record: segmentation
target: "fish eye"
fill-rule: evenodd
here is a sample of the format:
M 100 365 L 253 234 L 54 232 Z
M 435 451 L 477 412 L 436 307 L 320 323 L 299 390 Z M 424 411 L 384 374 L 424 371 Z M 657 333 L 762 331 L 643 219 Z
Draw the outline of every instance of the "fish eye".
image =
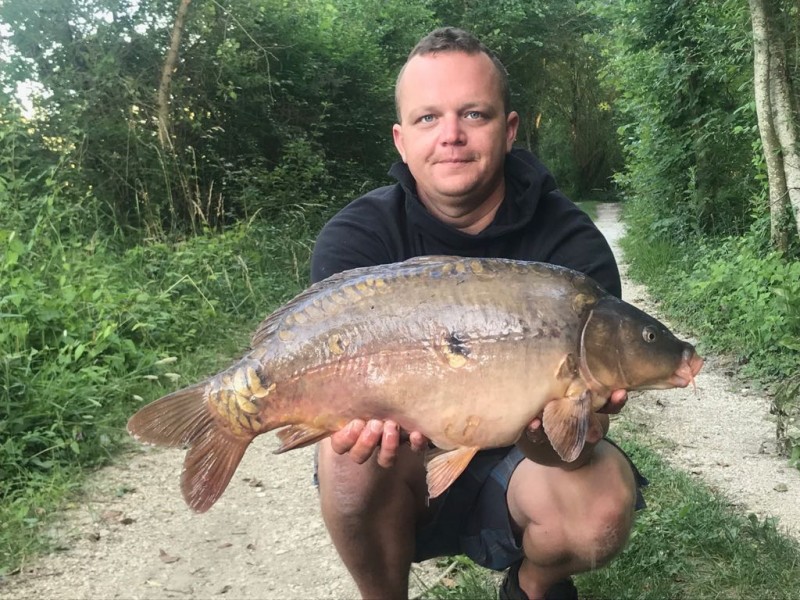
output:
M 657 337 L 656 332 L 654 328 L 650 326 L 645 326 L 642 332 L 643 338 L 647 343 L 651 343 L 655 342 Z

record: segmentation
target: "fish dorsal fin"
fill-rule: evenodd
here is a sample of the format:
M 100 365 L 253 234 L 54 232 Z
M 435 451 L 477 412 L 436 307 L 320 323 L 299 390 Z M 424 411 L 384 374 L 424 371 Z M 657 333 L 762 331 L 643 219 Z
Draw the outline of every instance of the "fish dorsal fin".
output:
M 479 449 L 478 447 L 460 447 L 455 450 L 437 453 L 427 464 L 427 477 L 428 493 L 430 498 L 436 498 L 449 488 L 450 486 L 466 468 Z
M 544 429 L 552 446 L 563 460 L 567 462 L 572 462 L 578 457 L 582 450 L 591 424 L 592 412 L 591 391 L 584 390 L 579 395 L 567 396 L 548 402 L 544 408 L 542 421 Z
M 444 255 L 429 255 L 425 256 L 420 256 L 409 258 L 401 264 L 410 267 L 437 265 L 448 263 L 464 261 L 464 257 L 459 257 Z
M 277 435 L 281 441 L 281 446 L 273 453 L 278 454 L 297 448 L 304 447 L 321 440 L 331 435 L 332 431 L 325 429 L 316 428 L 303 424 L 295 424 L 277 431 Z
M 334 274 L 329 277 L 310 286 L 267 317 L 259 326 L 251 338 L 250 345 L 253 349 L 276 331 L 286 315 L 296 309 L 310 299 L 323 295 L 330 290 L 339 287 L 349 282 L 371 274 L 380 275 L 379 271 L 391 268 L 391 264 L 385 264 L 359 267 Z M 411 258 L 400 264 L 408 268 L 430 266 L 463 260 L 457 257 L 438 255 L 436 256 L 424 256 Z
M 341 284 L 341 282 L 347 279 L 346 275 L 352 271 L 344 271 L 312 285 L 265 318 L 260 324 L 251 338 L 250 343 L 251 348 L 254 348 L 266 340 L 270 335 L 274 334 L 285 316 L 293 311 L 301 304 L 307 300 L 323 293 L 327 290 Z

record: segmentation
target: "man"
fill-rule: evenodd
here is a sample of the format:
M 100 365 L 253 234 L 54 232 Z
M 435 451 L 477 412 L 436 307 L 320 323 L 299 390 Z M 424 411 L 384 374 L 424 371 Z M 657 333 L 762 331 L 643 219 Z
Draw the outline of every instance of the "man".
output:
M 605 564 L 624 547 L 631 527 L 638 489 L 635 470 L 621 451 L 601 438 L 608 426 L 608 417 L 603 414 L 603 432 L 596 432 L 577 461 L 565 465 L 556 455 L 536 419 L 516 447 L 482 451 L 446 493 L 428 504 L 422 451 L 428 443 L 419 432 L 409 432 L 409 444 L 401 444 L 397 424 L 390 421 L 355 421 L 319 445 L 318 476 L 323 516 L 335 546 L 364 598 L 407 598 L 410 563 L 435 556 L 464 553 L 483 566 L 499 570 L 511 567 L 501 589 L 501 598 L 578 598 L 570 576 Z M 419 255 L 439 254 L 524 259 L 559 264 L 587 273 L 613 294 L 620 295 L 619 273 L 608 245 L 591 221 L 558 191 L 551 176 L 531 153 L 512 149 L 520 117 L 510 110 L 506 70 L 488 49 L 464 31 L 447 27 L 430 33 L 413 49 L 396 82 L 397 123 L 393 128 L 394 143 L 403 161 L 391 168 L 399 183 L 376 190 L 350 203 L 326 225 L 318 237 L 311 267 L 315 282 L 345 269 L 400 261 Z M 625 391 L 613 393 L 605 411 L 617 412 L 625 402 Z

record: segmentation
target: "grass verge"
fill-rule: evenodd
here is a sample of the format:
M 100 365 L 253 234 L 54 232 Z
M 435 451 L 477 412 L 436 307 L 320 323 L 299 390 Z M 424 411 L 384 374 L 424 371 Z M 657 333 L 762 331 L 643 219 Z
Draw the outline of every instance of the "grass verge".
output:
M 302 223 L 284 227 L 250 222 L 223 233 L 198 236 L 183 241 L 155 242 L 122 251 L 89 240 L 63 239 L 42 235 L 21 240 L 12 232 L 0 230 L 0 240 L 8 251 L 0 254 L 0 289 L 7 282 L 15 292 L 0 298 L 0 316 L 8 326 L 0 330 L 0 576 L 15 571 L 32 556 L 53 546 L 47 536 L 48 525 L 83 480 L 84 473 L 103 465 L 129 443 L 124 422 L 143 404 L 219 370 L 248 347 L 249 335 L 264 316 L 303 287 L 307 279 L 309 228 Z
M 613 435 L 651 482 L 644 492 L 648 507 L 639 513 L 627 548 L 607 567 L 575 577 L 581 598 L 625 600 L 688 600 L 728 598 L 733 599 L 746 598 L 794 600 L 800 597 L 800 544 L 780 532 L 775 522 L 739 512 L 724 499 L 684 473 L 668 466 L 646 442 L 644 435 L 618 420 Z M 494 600 L 497 596 L 497 577 L 460 556 L 457 566 L 447 577 L 424 593 L 421 598 L 457 600 Z

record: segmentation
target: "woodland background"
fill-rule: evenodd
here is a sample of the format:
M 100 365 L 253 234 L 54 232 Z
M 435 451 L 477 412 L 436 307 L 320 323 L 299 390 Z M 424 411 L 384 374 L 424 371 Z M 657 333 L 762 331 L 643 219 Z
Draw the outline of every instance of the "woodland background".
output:
M 0 356 L 0 574 L 37 548 L 39 528 L 87 469 L 104 463 L 126 440 L 123 423 L 141 404 L 223 365 L 247 345 L 247 332 L 273 308 L 306 285 L 308 256 L 317 230 L 337 209 L 366 190 L 390 182 L 385 172 L 396 158 L 391 139 L 394 79 L 410 48 L 429 30 L 444 24 L 468 28 L 497 52 L 511 74 L 513 108 L 521 114 L 520 144 L 539 154 L 574 201 L 623 201 L 629 232 L 626 249 L 635 275 L 646 281 L 672 319 L 692 328 L 708 350 L 731 356 L 733 370 L 774 390 L 777 431 L 788 459 L 800 464 L 800 375 L 800 161 L 797 154 L 800 24 L 797 3 L 786 0 L 585 0 L 499 0 L 495 2 L 436 0 L 4 0 L 0 4 Z

